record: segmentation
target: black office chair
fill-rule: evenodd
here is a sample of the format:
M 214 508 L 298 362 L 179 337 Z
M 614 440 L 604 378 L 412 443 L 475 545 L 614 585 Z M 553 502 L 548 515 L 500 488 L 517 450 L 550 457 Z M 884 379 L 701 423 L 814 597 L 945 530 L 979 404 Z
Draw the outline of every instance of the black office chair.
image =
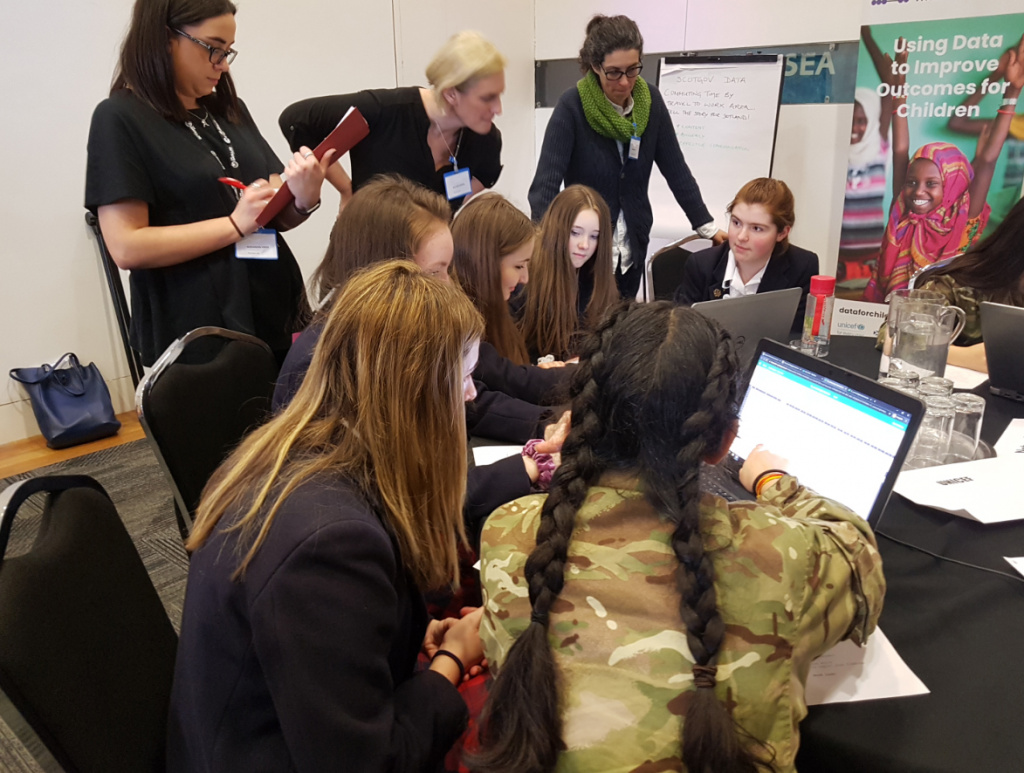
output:
M 217 467 L 249 430 L 259 425 L 269 416 L 272 396 L 279 369 L 275 357 L 266 343 L 252 336 L 215 327 L 204 327 L 192 331 L 170 345 L 143 379 L 136 392 L 136 408 L 144 431 L 174 493 L 176 515 L 182 538 L 188 537 L 203 488 Z
M 941 268 L 943 268 L 953 261 L 957 256 L 952 256 L 923 267 L 913 274 L 907 285 L 911 290 L 924 284 Z
M 88 476 L 52 476 L 27 479 L 6 488 L 0 498 L 0 688 L 59 764 L 70 773 L 111 773 L 117 771 L 163 771 L 166 727 L 177 640 L 177 636 L 143 564 L 112 502 L 98 482 Z M 24 500 L 39 492 L 46 495 L 40 526 L 33 547 L 24 555 L 5 557 L 12 524 Z
M 712 242 L 695 234 L 672 243 L 658 250 L 652 257 L 650 263 L 652 291 L 653 300 L 672 300 L 675 291 L 682 282 L 684 268 L 687 260 L 694 253 L 712 246 Z
M 86 224 L 94 231 L 106 280 L 133 384 L 136 389 L 144 373 L 141 354 L 132 348 L 130 341 L 130 310 L 125 294 L 120 271 L 110 254 L 101 231 L 98 219 L 90 210 L 85 213 Z

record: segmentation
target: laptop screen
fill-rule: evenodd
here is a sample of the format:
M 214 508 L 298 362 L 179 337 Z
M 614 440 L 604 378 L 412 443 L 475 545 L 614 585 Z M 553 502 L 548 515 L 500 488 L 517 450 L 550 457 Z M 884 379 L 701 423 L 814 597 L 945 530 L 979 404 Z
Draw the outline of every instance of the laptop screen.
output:
M 906 402 L 905 396 L 843 371 L 844 383 L 801 366 L 798 357 L 781 356 L 762 350 L 750 377 L 740 410 L 739 433 L 731 448 L 731 454 L 743 460 L 758 443 L 788 460 L 787 469 L 804 485 L 824 496 L 836 500 L 866 519 L 876 511 L 875 505 L 881 493 L 887 500 L 894 477 L 907 451 L 900 447 L 912 422 L 912 412 L 886 402 L 887 393 L 892 393 L 894 402 Z M 868 384 L 872 394 L 865 393 Z

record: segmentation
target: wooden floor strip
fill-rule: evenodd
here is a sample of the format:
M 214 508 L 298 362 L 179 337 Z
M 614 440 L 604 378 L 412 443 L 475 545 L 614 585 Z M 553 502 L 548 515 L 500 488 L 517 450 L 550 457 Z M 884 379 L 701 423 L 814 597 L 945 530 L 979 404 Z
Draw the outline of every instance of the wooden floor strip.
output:
M 40 436 L 17 441 L 0 446 L 0 479 L 27 472 L 59 462 L 79 457 L 97 451 L 137 440 L 143 438 L 144 434 L 135 412 L 131 411 L 118 415 L 118 419 L 122 422 L 122 427 L 116 435 L 93 442 L 58 450 L 48 449 L 44 438 Z

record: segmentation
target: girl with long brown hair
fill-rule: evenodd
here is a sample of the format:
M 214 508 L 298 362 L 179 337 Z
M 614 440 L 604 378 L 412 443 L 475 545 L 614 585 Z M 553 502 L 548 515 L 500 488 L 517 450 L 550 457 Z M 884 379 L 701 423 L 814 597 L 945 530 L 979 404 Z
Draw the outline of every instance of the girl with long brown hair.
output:
M 331 307 L 307 378 L 287 408 L 244 440 L 209 481 L 187 546 L 192 556 L 171 705 L 169 771 L 238 768 L 316 769 L 332 761 L 362 770 L 425 770 L 437 764 L 465 726 L 466 709 L 455 687 L 481 656 L 478 634 L 479 615 L 428 624 L 421 592 L 457 581 L 457 542 L 466 539 L 460 515 L 466 480 L 466 445 L 462 403 L 475 393 L 471 375 L 484 322 L 458 288 L 428 277 L 409 261 L 391 261 L 352 277 Z M 434 658 L 428 671 L 413 673 L 420 649 Z
M 541 223 L 540 237 L 531 267 L 533 273 L 522 304 L 520 327 L 532 358 L 552 355 L 559 361 L 576 356 L 581 332 L 596 327 L 605 313 L 618 299 L 612 265 L 612 242 L 611 221 L 608 206 L 597 192 L 583 185 L 571 185 L 554 198 Z
M 374 179 L 356 192 L 337 219 L 325 257 L 313 276 L 314 295 L 320 299 L 321 307 L 309 328 L 300 335 L 286 357 L 274 396 L 274 410 L 288 404 L 306 376 L 326 317 L 350 277 L 360 269 L 396 257 L 407 259 L 435 278 L 449 282 L 453 247 L 448 222 L 451 213 L 442 196 L 393 174 Z M 530 368 L 537 373 L 525 373 L 526 368 L 500 366 L 500 358 L 489 345 L 483 343 L 475 377 L 478 397 L 466 405 L 466 423 L 472 433 L 500 441 L 523 444 L 543 433 L 542 423 L 550 410 L 538 404 L 545 393 L 555 389 L 556 375 Z M 479 524 L 499 504 L 525 494 L 541 477 L 537 458 L 530 456 L 518 459 L 513 457 L 472 469 L 464 509 L 468 531 L 475 545 Z M 560 448 L 561 433 L 553 444 L 545 443 L 533 451 L 545 465 L 546 455 Z M 501 376 L 502 385 L 512 384 L 517 388 L 513 395 L 491 385 Z M 480 373 L 486 371 L 488 382 L 480 381 Z
M 454 243 L 454 264 L 462 287 L 484 317 L 486 326 L 484 339 L 502 356 L 520 365 L 528 364 L 529 358 L 524 340 L 509 310 L 508 301 L 517 288 L 529 282 L 529 269 L 534 249 L 536 230 L 528 217 L 500 194 L 487 193 L 476 196 L 460 210 L 452 225 L 452 235 Z
M 481 724 L 481 752 L 469 765 L 480 773 L 518 773 L 685 770 L 695 773 L 753 773 L 760 770 L 792 771 L 799 741 L 798 723 L 806 714 L 803 685 L 812 660 L 844 638 L 862 642 L 876 625 L 885 591 L 880 558 L 868 523 L 838 503 L 817 496 L 784 471 L 787 461 L 759 447 L 748 456 L 739 480 L 757 501 L 731 503 L 700 491 L 700 466 L 723 459 L 736 432 L 737 362 L 730 336 L 711 320 L 690 309 L 660 302 L 625 305 L 613 311 L 585 343 L 572 384 L 572 425 L 549 494 L 510 502 L 489 517 L 480 543 L 486 609 L 480 630 L 486 656 L 496 675 Z

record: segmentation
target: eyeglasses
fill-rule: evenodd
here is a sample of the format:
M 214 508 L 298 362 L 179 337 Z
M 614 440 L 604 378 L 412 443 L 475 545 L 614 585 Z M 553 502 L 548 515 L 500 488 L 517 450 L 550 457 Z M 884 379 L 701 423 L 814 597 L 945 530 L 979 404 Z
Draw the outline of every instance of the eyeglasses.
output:
M 209 53 L 209 61 L 214 65 L 218 65 L 224 62 L 229 65 L 233 62 L 238 53 L 237 51 L 232 49 L 226 50 L 215 47 L 203 41 L 198 39 L 179 29 L 172 29 L 172 31 L 190 40 L 206 49 Z
M 630 67 L 626 70 L 612 69 L 606 70 L 602 65 L 601 70 L 608 81 L 618 81 L 624 76 L 631 79 L 637 77 L 641 72 L 644 64 L 640 63 Z

